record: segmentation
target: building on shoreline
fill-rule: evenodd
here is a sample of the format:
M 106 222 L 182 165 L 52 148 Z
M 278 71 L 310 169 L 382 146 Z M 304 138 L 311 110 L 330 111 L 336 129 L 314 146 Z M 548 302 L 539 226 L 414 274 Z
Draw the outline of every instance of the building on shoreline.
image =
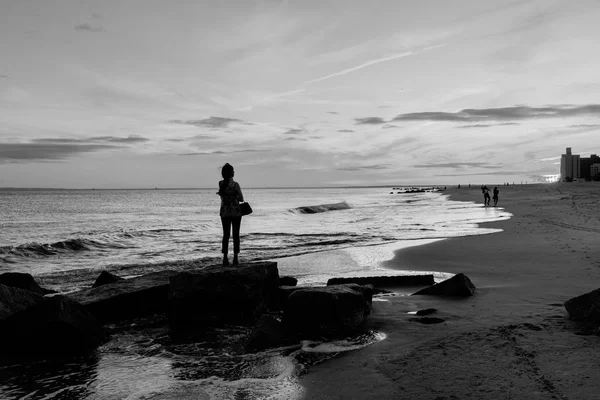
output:
M 596 180 L 600 180 L 600 163 L 595 163 L 597 164 L 592 164 L 590 167 L 590 179 Z
M 570 147 L 566 147 L 566 154 L 561 154 L 560 175 L 560 181 L 572 181 L 580 178 L 580 156 L 572 154 Z
M 581 179 L 588 181 L 594 179 L 594 174 L 591 169 L 593 165 L 600 164 L 600 158 L 597 154 L 593 154 L 588 158 L 581 158 L 580 162 L 581 172 Z

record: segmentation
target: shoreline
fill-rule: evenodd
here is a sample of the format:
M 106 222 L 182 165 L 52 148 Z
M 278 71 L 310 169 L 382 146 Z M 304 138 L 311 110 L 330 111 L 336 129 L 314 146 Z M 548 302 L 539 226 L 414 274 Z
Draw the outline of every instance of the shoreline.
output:
M 342 354 L 324 364 L 313 367 L 300 381 L 306 389 L 306 399 L 384 398 L 433 399 L 527 398 L 534 394 L 539 398 L 590 399 L 600 390 L 600 372 L 592 349 L 600 349 L 600 338 L 583 331 L 581 325 L 569 320 L 562 302 L 597 288 L 600 275 L 600 252 L 598 248 L 600 185 L 593 183 L 568 184 L 558 184 L 501 186 L 498 205 L 513 215 L 510 219 L 485 223 L 485 227 L 500 228 L 502 232 L 448 239 L 395 251 L 394 258 L 383 263 L 384 267 L 400 270 L 435 271 L 466 274 L 477 287 L 477 295 L 467 299 L 446 299 L 432 296 L 392 297 L 374 303 L 374 313 L 369 317 L 371 329 L 384 331 L 387 340 L 354 352 Z M 442 324 L 428 325 L 412 322 L 407 312 L 426 308 L 439 309 L 435 316 L 444 319 Z M 483 202 L 479 187 L 448 190 L 451 200 Z

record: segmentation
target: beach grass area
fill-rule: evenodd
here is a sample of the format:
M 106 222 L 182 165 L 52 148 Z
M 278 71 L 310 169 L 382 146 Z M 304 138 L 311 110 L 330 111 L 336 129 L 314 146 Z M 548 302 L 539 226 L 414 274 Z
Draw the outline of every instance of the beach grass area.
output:
M 563 304 L 567 300 L 600 287 L 600 183 L 579 183 L 500 186 L 499 206 L 514 215 L 510 219 L 488 223 L 486 227 L 501 228 L 502 233 L 446 239 L 425 245 L 400 249 L 383 266 L 396 270 L 436 271 L 466 274 L 478 289 L 474 297 L 457 299 L 428 296 L 393 296 L 374 301 L 374 309 L 369 318 L 370 328 L 384 332 L 388 339 L 359 350 L 340 354 L 335 358 L 314 367 L 300 380 L 306 391 L 305 399 L 417 399 L 421 400 L 480 399 L 600 399 L 600 338 L 597 334 L 597 327 L 570 320 Z M 447 190 L 452 200 L 484 202 L 480 188 L 461 187 Z M 445 320 L 437 324 L 419 323 L 409 312 L 433 307 L 438 310 L 433 316 Z

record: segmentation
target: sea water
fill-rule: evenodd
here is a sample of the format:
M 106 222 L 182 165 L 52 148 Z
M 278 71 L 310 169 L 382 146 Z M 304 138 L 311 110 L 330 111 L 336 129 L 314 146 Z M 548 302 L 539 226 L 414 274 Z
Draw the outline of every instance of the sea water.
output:
M 192 190 L 0 190 L 0 273 L 14 271 L 31 273 L 42 286 L 65 293 L 90 286 L 101 270 L 108 270 L 125 278 L 164 269 L 181 270 L 221 262 L 221 224 L 218 214 L 220 201 L 215 189 Z M 230 328 L 216 334 L 217 339 L 203 343 L 173 344 L 164 328 L 138 330 L 134 324 L 122 328 L 93 354 L 77 359 L 0 366 L 0 398 L 55 399 L 188 399 L 294 399 L 303 397 L 297 377 L 312 365 L 343 351 L 350 351 L 384 339 L 385 333 L 373 332 L 343 341 L 323 343 L 304 342 L 292 347 L 250 354 L 241 351 L 241 340 L 248 333 L 242 328 Z M 331 276 L 381 274 L 385 272 L 378 264 L 392 257 L 393 249 L 443 238 L 491 233 L 498 230 L 478 227 L 478 223 L 508 218 L 509 214 L 498 208 L 483 207 L 478 203 L 450 201 L 443 191 L 422 191 L 407 193 L 389 188 L 331 188 L 325 189 L 243 189 L 254 210 L 253 214 L 242 218 L 240 262 L 278 260 L 280 274 L 297 276 L 300 284 L 322 284 Z

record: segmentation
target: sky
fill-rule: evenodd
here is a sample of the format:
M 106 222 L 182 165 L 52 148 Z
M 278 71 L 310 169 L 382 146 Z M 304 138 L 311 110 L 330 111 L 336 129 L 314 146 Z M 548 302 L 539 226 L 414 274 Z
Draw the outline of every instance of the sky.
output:
M 600 153 L 600 23 L 600 1 L 592 0 L 562 1 L 412 0 L 169 0 L 0 0 L 0 187 L 97 188 L 216 188 L 222 164 L 230 162 L 242 187 L 495 184 L 539 181 L 545 175 L 559 174 L 560 156 L 568 146 L 583 157 Z

